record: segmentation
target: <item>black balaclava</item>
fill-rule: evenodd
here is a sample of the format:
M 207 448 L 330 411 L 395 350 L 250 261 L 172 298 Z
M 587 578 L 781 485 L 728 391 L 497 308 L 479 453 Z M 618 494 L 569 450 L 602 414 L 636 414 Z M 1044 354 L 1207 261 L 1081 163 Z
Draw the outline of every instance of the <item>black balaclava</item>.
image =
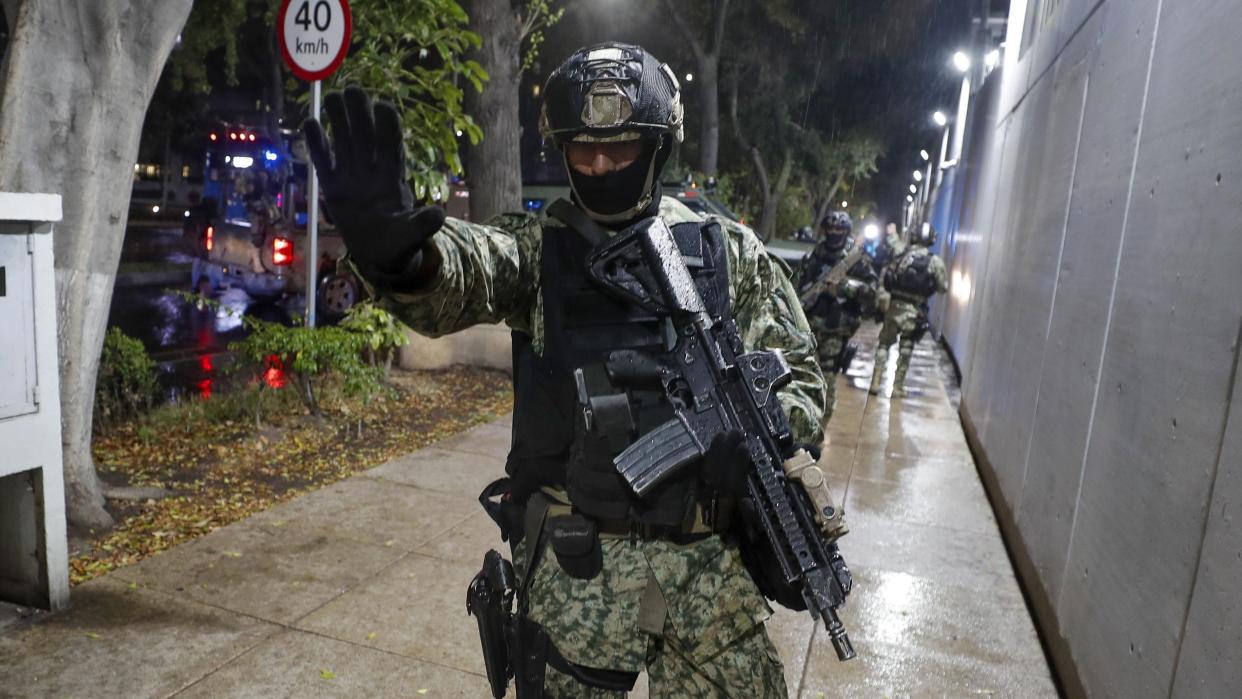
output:
M 644 139 L 642 152 L 635 161 L 623 169 L 600 176 L 583 175 L 570 167 L 566 156 L 565 164 L 570 180 L 574 199 L 578 205 L 599 222 L 610 227 L 616 227 L 653 214 L 657 211 L 661 195 L 659 176 L 671 151 L 664 139 L 656 140 Z

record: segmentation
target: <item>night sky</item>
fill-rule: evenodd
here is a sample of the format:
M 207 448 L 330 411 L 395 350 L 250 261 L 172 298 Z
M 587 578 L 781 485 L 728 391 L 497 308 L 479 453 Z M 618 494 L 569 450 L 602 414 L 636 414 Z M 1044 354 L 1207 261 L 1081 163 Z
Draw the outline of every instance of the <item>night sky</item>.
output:
M 935 109 L 953 112 L 962 78 L 949 63 L 954 50 L 970 48 L 971 8 L 979 5 L 978 0 L 897 0 L 894 5 L 918 7 L 899 17 L 877 15 L 870 26 L 860 28 L 859 35 L 882 45 L 876 50 L 845 50 L 847 59 L 837 66 L 833 79 L 812 95 L 810 108 L 832 110 L 831 120 L 844 130 L 865 129 L 888 143 L 888 154 L 879 162 L 880 173 L 847 195 L 875 199 L 883 217 L 898 218 L 914 171 L 920 164 L 919 148 L 938 153 L 941 131 L 929 119 Z M 547 42 L 532 74 L 543 77 L 561 60 L 580 46 L 608 40 L 638 43 L 672 66 L 679 76 L 694 70 L 690 50 L 676 35 L 670 22 L 658 11 L 660 3 L 653 0 L 579 0 L 568 4 L 563 20 L 547 32 Z M 684 84 L 688 121 L 695 118 L 695 83 Z M 687 123 L 688 138 L 697 133 L 697 125 Z M 722 142 L 731 136 L 722 122 Z M 816 0 L 838 2 L 857 0 Z M 733 0 L 737 3 L 757 0 Z

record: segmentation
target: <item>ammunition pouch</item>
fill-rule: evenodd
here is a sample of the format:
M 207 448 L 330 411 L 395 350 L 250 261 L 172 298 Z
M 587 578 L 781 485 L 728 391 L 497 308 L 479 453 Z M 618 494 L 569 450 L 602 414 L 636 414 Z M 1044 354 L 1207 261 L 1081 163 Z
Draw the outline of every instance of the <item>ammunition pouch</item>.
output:
M 590 580 L 597 576 L 602 568 L 602 552 L 596 523 L 579 514 L 573 514 L 549 518 L 546 524 L 546 533 L 551 547 L 561 568 L 571 577 L 584 580 Z

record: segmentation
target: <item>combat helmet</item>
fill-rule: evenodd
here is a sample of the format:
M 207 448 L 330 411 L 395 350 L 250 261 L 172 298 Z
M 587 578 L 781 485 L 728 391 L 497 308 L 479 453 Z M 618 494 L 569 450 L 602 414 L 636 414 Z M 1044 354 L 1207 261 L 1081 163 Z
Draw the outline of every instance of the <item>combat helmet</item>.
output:
M 929 222 L 925 222 L 909 231 L 909 243 L 923 247 L 929 247 L 935 243 L 937 238 L 937 232 Z
M 843 246 L 852 232 L 853 225 L 852 220 L 848 213 L 843 211 L 831 211 L 820 221 L 819 228 L 829 245 L 834 248 Z
M 572 188 L 580 206 L 595 219 L 607 222 L 626 221 L 649 206 L 655 197 L 661 172 L 675 144 L 684 138 L 683 112 L 678 81 L 670 68 L 638 45 L 609 42 L 579 49 L 553 71 L 546 82 L 540 120 L 541 135 L 563 151 L 568 142 L 612 142 L 643 141 L 643 153 L 635 164 L 620 171 L 599 177 L 582 175 L 566 165 Z

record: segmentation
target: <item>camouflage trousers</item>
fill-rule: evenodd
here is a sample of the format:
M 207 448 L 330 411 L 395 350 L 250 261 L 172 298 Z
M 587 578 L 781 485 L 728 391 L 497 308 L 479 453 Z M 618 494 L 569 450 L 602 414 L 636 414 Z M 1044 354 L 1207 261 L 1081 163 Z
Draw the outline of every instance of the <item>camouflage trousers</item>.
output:
M 746 571 L 736 547 L 714 536 L 683 546 L 663 540 L 605 538 L 601 540 L 603 568 L 596 577 L 588 581 L 566 575 L 546 544 L 537 564 L 527 591 L 528 615 L 545 628 L 557 650 L 571 662 L 589 667 L 634 672 L 646 668 L 651 698 L 748 697 L 771 699 L 788 697 L 781 661 L 763 626 L 772 611 Z M 588 687 L 549 667 L 545 684 L 547 696 L 562 699 L 612 699 L 625 694 Z
M 836 364 L 838 357 L 854 334 L 860 324 L 860 320 L 854 319 L 852 323 L 847 319 L 843 327 L 830 328 L 822 318 L 812 316 L 808 320 L 817 342 L 817 358 L 825 379 L 826 397 L 823 420 L 825 424 L 829 421 L 835 408 L 836 380 Z
M 921 311 L 920 306 L 912 302 L 894 297 L 886 313 L 880 333 L 875 355 L 875 364 L 871 385 L 872 389 L 876 389 L 880 386 L 884 369 L 887 363 L 889 347 L 895 342 L 899 342 L 897 365 L 893 384 L 895 390 L 901 388 L 904 382 L 914 347 L 913 334 L 917 327 Z

